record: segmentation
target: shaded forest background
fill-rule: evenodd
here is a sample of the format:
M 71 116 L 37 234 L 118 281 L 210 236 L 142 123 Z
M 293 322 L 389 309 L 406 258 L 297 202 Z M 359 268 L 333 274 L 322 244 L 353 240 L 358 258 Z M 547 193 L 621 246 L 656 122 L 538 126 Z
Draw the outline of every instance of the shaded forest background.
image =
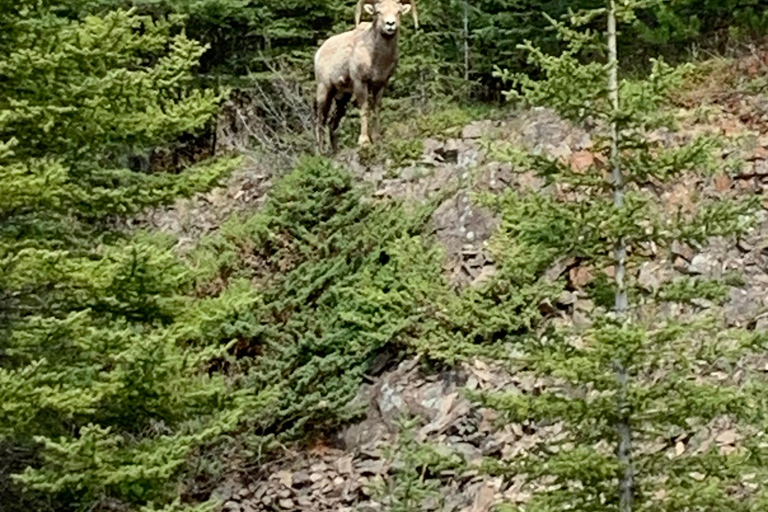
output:
M 425 87 L 432 93 L 456 94 L 457 86 L 468 76 L 469 82 L 458 88 L 460 99 L 499 99 L 502 86 L 493 74 L 496 68 L 532 71 L 526 52 L 518 47 L 528 39 L 536 46 L 552 52 L 562 47 L 546 16 L 558 19 L 571 12 L 600 7 L 598 0 L 420 0 L 419 9 L 422 28 L 416 32 L 408 20 L 405 24 L 401 66 L 393 88 L 396 96 L 414 96 Z M 134 8 L 136 13 L 159 17 L 177 14 L 185 16 L 184 25 L 187 36 L 208 46 L 200 61 L 200 78 L 207 84 L 243 85 L 243 79 L 262 77 L 278 68 L 300 79 L 311 79 L 311 57 L 321 42 L 330 35 L 347 30 L 352 26 L 355 1 L 289 0 L 282 2 L 263 2 L 247 0 L 175 0 L 153 1 L 80 0 L 67 5 L 66 15 L 75 17 L 117 8 Z M 722 51 L 738 40 L 746 41 L 765 32 L 768 27 L 768 15 L 760 0 L 680 0 L 641 11 L 637 22 L 621 34 L 622 55 L 635 55 L 626 62 L 643 63 L 650 56 L 678 60 L 706 51 Z M 431 94 L 429 99 L 438 99 L 438 94 Z

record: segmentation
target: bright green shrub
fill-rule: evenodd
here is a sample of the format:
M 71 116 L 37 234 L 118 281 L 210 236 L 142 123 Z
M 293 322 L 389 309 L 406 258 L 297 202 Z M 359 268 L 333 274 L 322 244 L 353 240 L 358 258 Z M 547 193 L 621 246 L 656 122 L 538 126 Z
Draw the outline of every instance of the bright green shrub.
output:
M 172 503 L 179 495 L 178 482 L 192 450 L 237 422 L 226 412 L 227 390 L 223 377 L 205 375 L 206 364 L 229 342 L 225 312 L 217 332 L 205 327 L 203 319 L 186 318 L 183 330 L 176 322 L 191 300 L 183 294 L 192 283 L 188 269 L 178 260 L 166 238 L 144 235 L 129 237 L 116 228 L 122 216 L 209 188 L 233 168 L 233 161 L 214 162 L 179 172 L 136 173 L 121 165 L 127 158 L 199 132 L 218 109 L 219 96 L 194 86 L 194 69 L 205 48 L 186 37 L 176 22 L 140 17 L 124 10 L 74 20 L 64 15 L 72 5 L 59 2 L 20 1 L 0 9 L 3 42 L 0 69 L 0 383 L 0 445 L 8 456 L 0 473 L 0 502 L 10 510 L 43 510 L 46 502 L 56 510 L 95 510 L 114 505 L 134 509 Z M 186 347 L 194 332 L 207 345 L 193 352 Z

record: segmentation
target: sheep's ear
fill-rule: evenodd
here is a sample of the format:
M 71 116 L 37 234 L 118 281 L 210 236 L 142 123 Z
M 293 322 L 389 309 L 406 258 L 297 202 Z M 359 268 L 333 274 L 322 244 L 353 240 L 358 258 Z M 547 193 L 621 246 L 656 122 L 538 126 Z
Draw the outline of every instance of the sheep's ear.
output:
M 370 15 L 373 15 L 375 11 L 375 7 L 371 4 L 365 4 L 364 7 L 365 12 Z
M 403 4 L 401 8 L 401 13 L 403 14 L 407 14 L 411 11 L 412 7 L 412 5 L 410 4 Z

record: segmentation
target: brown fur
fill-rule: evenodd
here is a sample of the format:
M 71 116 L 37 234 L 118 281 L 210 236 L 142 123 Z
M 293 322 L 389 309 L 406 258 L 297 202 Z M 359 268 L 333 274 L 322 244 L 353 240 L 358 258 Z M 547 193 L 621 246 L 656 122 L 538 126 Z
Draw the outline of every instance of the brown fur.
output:
M 361 132 L 358 141 L 359 146 L 370 144 L 369 121 L 371 107 L 374 114 L 374 140 L 380 136 L 380 108 L 384 91 L 397 66 L 398 32 L 402 13 L 409 11 L 411 5 L 398 0 L 375 0 L 373 4 L 369 3 L 365 6 L 374 17 L 373 22 L 360 24 L 353 30 L 329 38 L 315 54 L 315 73 L 317 85 L 316 104 L 316 139 L 319 149 L 323 150 L 324 128 L 329 128 L 332 151 L 338 151 L 336 131 L 350 100 L 354 97 L 361 110 Z

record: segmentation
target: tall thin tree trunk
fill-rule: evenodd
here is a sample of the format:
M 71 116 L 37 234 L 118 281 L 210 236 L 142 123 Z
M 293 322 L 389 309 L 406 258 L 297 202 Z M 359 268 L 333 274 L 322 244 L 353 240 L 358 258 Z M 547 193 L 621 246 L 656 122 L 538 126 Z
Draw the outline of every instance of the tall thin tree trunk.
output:
M 470 66 L 470 52 L 469 29 L 469 5 L 468 0 L 464 0 L 464 16 L 463 20 L 464 26 L 464 80 L 469 82 Z
M 629 381 L 628 370 L 620 355 L 616 363 L 617 378 L 619 387 L 618 402 L 619 421 L 617 427 L 619 439 L 618 456 L 622 469 L 620 488 L 620 512 L 632 512 L 633 502 L 634 469 L 632 459 L 632 438 L 627 399 Z M 620 109 L 618 80 L 617 25 L 615 0 L 611 0 L 608 15 L 609 84 L 609 94 L 614 114 Z M 626 247 L 624 239 L 618 241 L 615 250 L 615 277 L 616 281 L 615 312 L 620 322 L 627 320 L 628 300 L 625 281 L 626 273 Z M 614 204 L 617 209 L 624 206 L 624 183 L 619 150 L 619 131 L 617 123 L 614 118 L 611 123 L 611 159 L 613 170 L 614 196 Z

